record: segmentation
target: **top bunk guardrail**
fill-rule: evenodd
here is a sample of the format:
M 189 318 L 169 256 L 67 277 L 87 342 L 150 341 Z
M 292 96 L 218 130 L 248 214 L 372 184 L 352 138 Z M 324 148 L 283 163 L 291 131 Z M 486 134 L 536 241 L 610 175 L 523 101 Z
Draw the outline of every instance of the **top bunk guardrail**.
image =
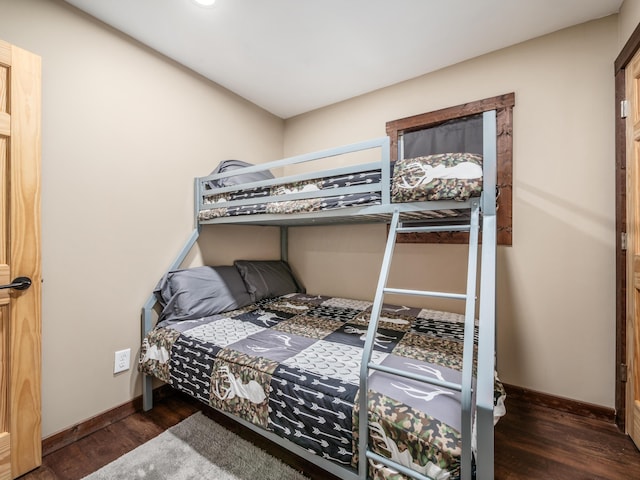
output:
M 458 217 L 467 213 L 470 207 L 469 197 L 481 195 L 483 180 L 483 171 L 495 169 L 495 159 L 467 153 L 451 153 L 399 160 L 392 165 L 390 159 L 390 141 L 387 136 L 271 162 L 229 170 L 196 179 L 196 224 L 241 224 L 286 225 L 320 224 L 344 222 L 388 222 L 395 208 L 402 212 L 404 221 L 441 221 Z M 317 163 L 332 157 L 343 156 L 375 149 L 376 161 L 327 169 Z M 274 177 L 268 173 L 301 164 L 305 172 Z M 263 180 L 254 179 L 265 173 Z M 248 177 L 249 181 L 243 182 L 242 177 Z

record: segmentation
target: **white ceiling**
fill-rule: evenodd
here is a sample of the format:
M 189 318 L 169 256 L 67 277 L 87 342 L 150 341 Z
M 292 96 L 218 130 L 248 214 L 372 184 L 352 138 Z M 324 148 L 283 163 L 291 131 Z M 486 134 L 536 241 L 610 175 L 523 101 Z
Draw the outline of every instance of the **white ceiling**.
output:
M 431 72 L 455 63 L 573 25 L 617 13 L 623 0 L 217 0 L 212 8 L 199 7 L 191 0 L 65 0 L 71 4 L 278 116 L 286 118 Z

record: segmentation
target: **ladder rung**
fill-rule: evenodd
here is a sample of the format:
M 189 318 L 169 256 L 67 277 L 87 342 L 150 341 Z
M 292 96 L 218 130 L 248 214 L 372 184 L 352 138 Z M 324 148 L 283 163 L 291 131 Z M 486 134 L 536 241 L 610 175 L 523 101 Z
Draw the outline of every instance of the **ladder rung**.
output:
M 424 296 L 455 299 L 465 300 L 468 296 L 465 294 L 452 293 L 429 291 L 413 290 L 390 288 L 384 288 L 383 292 L 387 294 L 412 295 L 417 296 Z
M 366 449 L 365 456 L 371 459 L 386 466 L 396 470 L 403 474 L 412 478 L 416 480 L 433 480 L 432 477 L 429 477 L 422 474 L 405 466 L 386 457 L 381 456 L 376 453 Z
M 462 385 L 456 383 L 444 381 L 405 371 L 394 368 L 381 365 L 370 362 L 366 365 L 370 369 L 375 370 L 394 375 L 441 387 L 457 391 L 462 391 Z
M 396 229 L 396 233 L 419 233 L 442 232 L 469 231 L 471 227 L 468 223 L 463 225 L 441 225 L 437 226 L 407 227 L 401 227 Z

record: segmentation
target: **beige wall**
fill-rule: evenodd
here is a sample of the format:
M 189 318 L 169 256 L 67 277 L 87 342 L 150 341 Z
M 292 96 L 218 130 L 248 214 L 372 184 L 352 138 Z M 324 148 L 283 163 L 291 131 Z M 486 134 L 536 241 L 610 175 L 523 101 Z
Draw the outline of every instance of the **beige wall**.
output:
M 618 17 L 618 23 L 619 29 L 618 38 L 619 40 L 618 45 L 620 50 L 622 48 L 640 22 L 640 0 L 624 0 L 620 9 Z
M 282 157 L 282 121 L 56 0 L 0 0 L 0 38 L 42 56 L 43 72 L 42 232 L 43 252 L 43 435 L 48 435 L 130 400 L 141 392 L 135 369 L 113 376 L 114 351 L 126 348 L 139 351 L 139 310 L 163 271 L 172 261 L 193 228 L 193 176 L 208 174 L 222 158 L 241 158 L 255 163 Z M 270 230 L 259 247 L 249 236 L 237 236 L 234 229 L 225 229 L 221 239 L 257 256 L 276 256 L 279 244 Z M 213 263 L 226 263 L 238 252 L 212 248 L 204 254 Z M 252 142 L 245 141 L 242 133 L 252 131 Z
M 613 61 L 618 51 L 618 16 L 612 16 L 537 39 L 314 112 L 287 120 L 285 134 L 285 155 L 291 155 L 385 134 L 386 121 L 514 91 L 517 97 L 514 112 L 514 157 L 513 246 L 498 248 L 498 368 L 503 382 L 609 407 L 614 405 L 615 289 Z M 294 229 L 291 235 L 291 262 L 305 280 L 308 291 L 365 298 L 372 298 L 384 246 L 385 228 L 381 226 Z M 464 249 L 456 246 L 402 245 L 398 249 L 389 285 L 412 288 L 440 287 L 459 289 L 463 288 Z

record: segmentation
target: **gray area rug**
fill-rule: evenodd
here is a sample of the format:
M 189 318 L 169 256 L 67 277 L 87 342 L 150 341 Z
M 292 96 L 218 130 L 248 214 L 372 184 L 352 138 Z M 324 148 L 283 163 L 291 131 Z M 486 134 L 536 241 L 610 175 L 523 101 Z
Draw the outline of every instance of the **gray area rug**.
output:
M 114 480 L 133 479 L 156 480 L 184 480 L 201 479 L 224 480 L 308 480 L 307 478 L 284 463 L 219 425 L 199 412 L 83 479 L 84 480 Z

